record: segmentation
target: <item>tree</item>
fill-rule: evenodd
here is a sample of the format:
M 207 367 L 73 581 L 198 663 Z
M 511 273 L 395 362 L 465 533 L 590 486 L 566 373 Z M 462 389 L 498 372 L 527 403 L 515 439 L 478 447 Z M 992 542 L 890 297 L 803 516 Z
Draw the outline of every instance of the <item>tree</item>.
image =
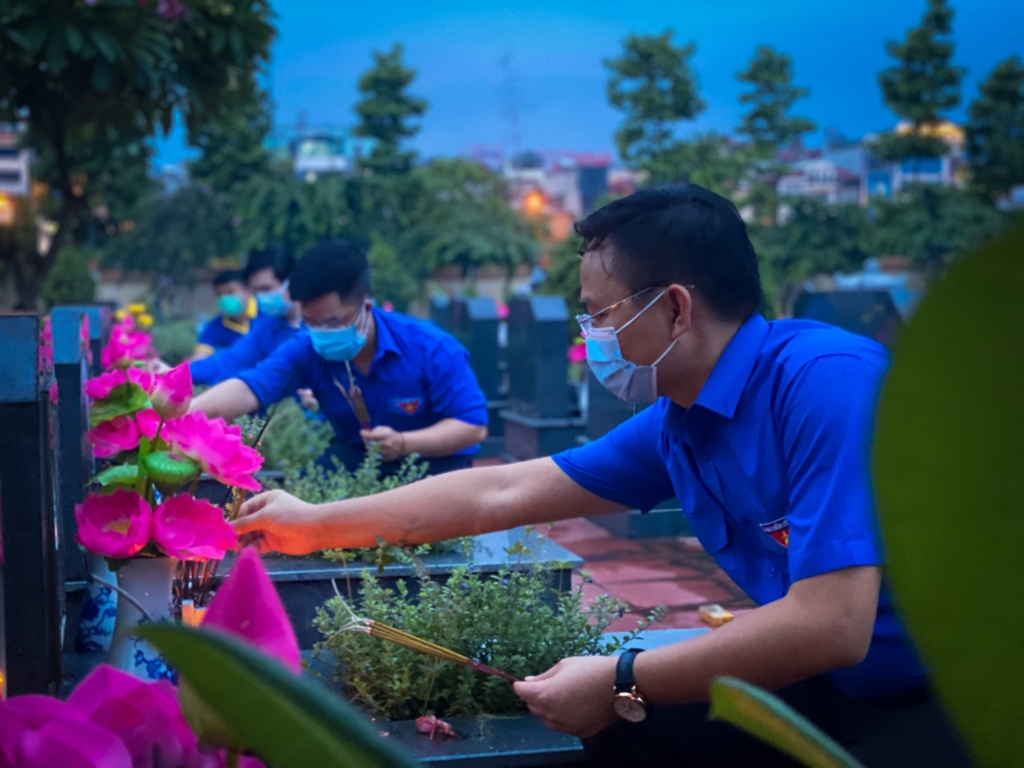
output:
M 48 308 L 61 304 L 82 304 L 94 301 L 96 287 L 85 255 L 78 247 L 70 246 L 62 249 L 53 268 L 48 274 L 41 290 L 41 297 Z
M 580 304 L 581 291 L 579 273 L 581 260 L 580 251 L 582 240 L 577 235 L 573 235 L 554 245 L 550 252 L 550 261 L 545 279 L 537 288 L 537 293 L 541 295 L 558 295 L 563 297 L 570 310 L 570 315 L 574 314 L 574 307 L 580 312 L 584 311 Z M 572 331 L 578 334 L 578 326 L 571 320 Z
M 808 89 L 792 85 L 792 63 L 789 56 L 778 52 L 767 46 L 759 46 L 747 69 L 737 75 L 738 81 L 752 86 L 751 90 L 740 95 L 739 100 L 741 104 L 750 105 L 750 109 L 742 118 L 737 132 L 748 137 L 755 148 L 769 157 L 773 157 L 779 149 L 795 142 L 805 134 L 815 130 L 816 126 L 813 121 L 803 118 L 790 116 L 789 111 L 794 103 L 808 94 Z
M 1011 218 L 965 190 L 928 185 L 918 185 L 910 188 L 895 201 L 879 200 L 872 235 L 873 249 L 880 254 L 897 254 L 909 256 L 915 263 L 933 273 L 940 271 L 957 257 L 995 237 L 1007 226 Z
M 885 160 L 898 161 L 918 157 L 933 157 L 945 154 L 946 146 L 939 138 L 928 135 L 928 128 L 939 122 L 942 113 L 957 106 L 961 99 L 960 84 L 965 70 L 952 64 L 954 45 L 950 38 L 954 13 L 945 0 L 928 0 L 928 7 L 919 26 L 909 30 L 903 43 L 889 40 L 886 51 L 899 63 L 878 75 L 884 101 L 897 115 L 910 122 L 911 130 L 903 134 L 887 134 L 879 138 L 873 149 Z
M 208 186 L 218 192 L 231 192 L 237 185 L 245 183 L 254 177 L 267 174 L 270 169 L 270 155 L 264 144 L 271 127 L 271 108 L 269 96 L 250 78 L 229 91 L 213 113 L 195 130 L 192 143 L 203 152 L 201 156 L 189 164 L 189 176 L 198 184 Z
M 406 90 L 414 79 L 417 72 L 404 66 L 401 60 L 402 46 L 396 43 L 388 53 L 373 52 L 374 66 L 360 77 L 358 88 L 363 97 L 354 107 L 360 121 L 353 131 L 355 135 L 371 138 L 376 142 L 370 154 L 360 160 L 362 169 L 378 174 L 400 174 L 410 171 L 416 152 L 401 149 L 401 141 L 417 134 L 420 128 L 410 123 L 412 119 L 422 116 L 427 108 L 427 101 L 409 94 Z
M 990 200 L 1018 184 L 1024 184 L 1024 66 L 1018 56 L 1012 56 L 997 65 L 981 85 L 978 98 L 971 103 L 969 110 L 970 119 L 966 127 L 966 151 L 970 160 L 973 187 Z
M 371 272 L 371 287 L 374 298 L 380 302 L 389 301 L 400 311 L 404 311 L 417 294 L 418 284 L 416 277 L 401 261 L 398 251 L 377 234 L 371 238 L 371 245 L 367 253 L 367 258 Z
M 169 0 L 160 3 L 82 2 L 75 0 L 8 0 L 0 9 L 0 121 L 26 124 L 24 143 L 42 156 L 53 157 L 46 176 L 36 175 L 49 189 L 55 230 L 45 248 L 21 247 L 0 255 L 14 273 L 23 306 L 34 306 L 41 284 L 75 225 L 91 206 L 94 192 L 82 167 L 91 162 L 106 162 L 96 150 L 120 147 L 170 129 L 175 114 L 181 114 L 190 136 L 234 82 L 247 78 L 268 56 L 273 32 L 267 0 Z
M 648 174 L 648 183 L 654 185 L 672 183 L 694 183 L 728 197 L 736 193 L 743 178 L 748 175 L 752 159 L 747 148 L 739 145 L 728 137 L 714 132 L 709 132 L 695 137 L 688 141 L 677 141 L 667 146 L 644 164 Z
M 688 62 L 696 50 L 693 43 L 677 47 L 672 44 L 672 31 L 668 30 L 660 35 L 630 35 L 624 42 L 623 56 L 603 62 L 611 73 L 607 86 L 608 99 L 612 106 L 627 113 L 625 121 L 615 135 L 616 144 L 624 161 L 641 169 L 675 143 L 674 132 L 678 121 L 694 119 L 705 107 L 698 94 L 696 81 Z

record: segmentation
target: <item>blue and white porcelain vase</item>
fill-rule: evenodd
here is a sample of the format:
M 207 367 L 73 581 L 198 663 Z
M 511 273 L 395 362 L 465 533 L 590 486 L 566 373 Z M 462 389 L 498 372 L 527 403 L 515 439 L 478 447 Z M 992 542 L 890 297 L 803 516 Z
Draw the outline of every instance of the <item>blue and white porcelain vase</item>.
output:
M 106 560 L 101 554 L 86 551 L 85 556 L 87 570 L 93 579 L 85 590 L 78 629 L 75 640 L 75 653 L 97 654 L 109 652 L 114 630 L 118 603 L 117 592 L 106 584 L 117 584 L 116 575 L 110 570 Z
M 176 559 L 165 557 L 136 557 L 116 571 L 117 585 L 143 607 L 150 617 L 145 616 L 133 602 L 120 595 L 118 600 L 116 621 L 108 661 L 113 666 L 145 680 L 174 679 L 174 674 L 157 650 L 133 633 L 146 620 L 173 621 L 173 582 Z

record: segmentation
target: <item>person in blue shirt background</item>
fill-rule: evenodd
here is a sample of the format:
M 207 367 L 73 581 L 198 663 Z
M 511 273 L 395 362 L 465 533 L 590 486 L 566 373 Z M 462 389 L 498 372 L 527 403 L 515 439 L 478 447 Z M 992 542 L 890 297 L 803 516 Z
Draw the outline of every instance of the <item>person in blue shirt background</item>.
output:
M 301 310 L 297 302 L 291 300 L 287 283 L 294 259 L 282 247 L 273 245 L 261 250 L 254 250 L 249 255 L 242 276 L 248 290 L 257 299 L 258 315 L 252 322 L 248 333 L 231 346 L 199 360 L 193 360 L 189 365 L 194 384 L 212 385 L 232 377 L 257 365 L 298 332 L 301 325 Z
M 193 359 L 200 359 L 208 356 L 219 350 L 229 348 L 249 332 L 251 319 L 256 315 L 255 304 L 246 286 L 242 272 L 238 270 L 224 270 L 215 275 L 213 283 L 215 292 L 218 297 L 218 316 L 209 321 L 200 331 Z
M 247 501 L 235 526 L 244 543 L 297 555 L 328 547 L 371 547 L 378 538 L 409 545 L 573 517 L 650 508 L 675 496 L 706 551 L 760 606 L 708 633 L 670 646 L 618 657 L 572 657 L 514 686 L 516 692 L 549 728 L 581 736 L 591 765 L 792 766 L 790 759 L 724 723 L 707 722 L 709 685 L 718 676 L 734 676 L 774 691 L 871 766 L 968 766 L 952 727 L 931 695 L 928 680 L 882 581 L 884 557 L 875 512 L 868 459 L 876 401 L 889 361 L 886 349 L 871 341 L 819 323 L 790 320 L 766 321 L 757 311 L 762 299 L 757 259 L 740 215 L 729 201 L 694 184 L 646 189 L 611 203 L 576 225 L 584 243 L 580 274 L 589 366 L 600 381 L 621 398 L 656 403 L 597 441 L 549 458 L 438 477 L 374 496 L 315 506 L 276 490 Z
M 193 408 L 229 419 L 270 405 L 301 387 L 309 387 L 337 434 L 330 450 L 349 470 L 357 467 L 365 455 L 366 442 L 379 445 L 386 474 L 397 470 L 403 457 L 415 453 L 427 460 L 432 475 L 468 467 L 487 433 L 487 402 L 469 365 L 467 351 L 456 340 L 431 323 L 374 307 L 370 297 L 370 275 L 365 253 L 350 242 L 332 241 L 311 248 L 296 262 L 288 282 L 291 298 L 300 302 L 306 328 L 259 365 L 212 388 L 193 401 Z M 353 386 L 361 390 L 370 423 L 362 423 L 356 412 L 359 404 L 352 394 Z

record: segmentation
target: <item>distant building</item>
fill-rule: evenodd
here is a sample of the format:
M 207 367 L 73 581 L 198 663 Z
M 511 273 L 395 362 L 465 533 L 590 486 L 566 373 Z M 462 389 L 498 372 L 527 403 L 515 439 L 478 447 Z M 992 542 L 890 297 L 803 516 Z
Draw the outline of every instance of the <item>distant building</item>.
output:
M 373 140 L 352 135 L 351 129 L 332 126 L 309 126 L 301 125 L 283 128 L 272 136 L 267 145 L 275 157 L 290 161 L 296 176 L 311 181 L 321 175 L 348 173 L 354 169 L 359 159 L 372 151 Z
M 30 178 L 31 156 L 28 150 L 21 149 L 16 132 L 7 128 L 0 127 L 0 194 L 15 196 L 25 196 L 29 194 L 30 186 Z
M 777 188 L 778 193 L 783 196 L 794 196 L 813 199 L 829 204 L 860 204 L 862 200 L 862 176 L 845 168 L 837 166 L 834 162 L 821 158 L 798 161 L 791 166 L 791 172 L 785 175 L 778 181 Z

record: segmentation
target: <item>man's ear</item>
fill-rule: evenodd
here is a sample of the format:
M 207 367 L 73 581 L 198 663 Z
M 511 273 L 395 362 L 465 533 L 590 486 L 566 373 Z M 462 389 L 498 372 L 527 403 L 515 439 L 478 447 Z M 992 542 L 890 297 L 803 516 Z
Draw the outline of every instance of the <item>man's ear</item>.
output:
M 664 299 L 669 307 L 669 319 L 671 326 L 671 336 L 673 340 L 677 339 L 689 330 L 692 322 L 693 306 L 693 295 L 690 289 L 682 285 L 674 284 L 666 289 Z

